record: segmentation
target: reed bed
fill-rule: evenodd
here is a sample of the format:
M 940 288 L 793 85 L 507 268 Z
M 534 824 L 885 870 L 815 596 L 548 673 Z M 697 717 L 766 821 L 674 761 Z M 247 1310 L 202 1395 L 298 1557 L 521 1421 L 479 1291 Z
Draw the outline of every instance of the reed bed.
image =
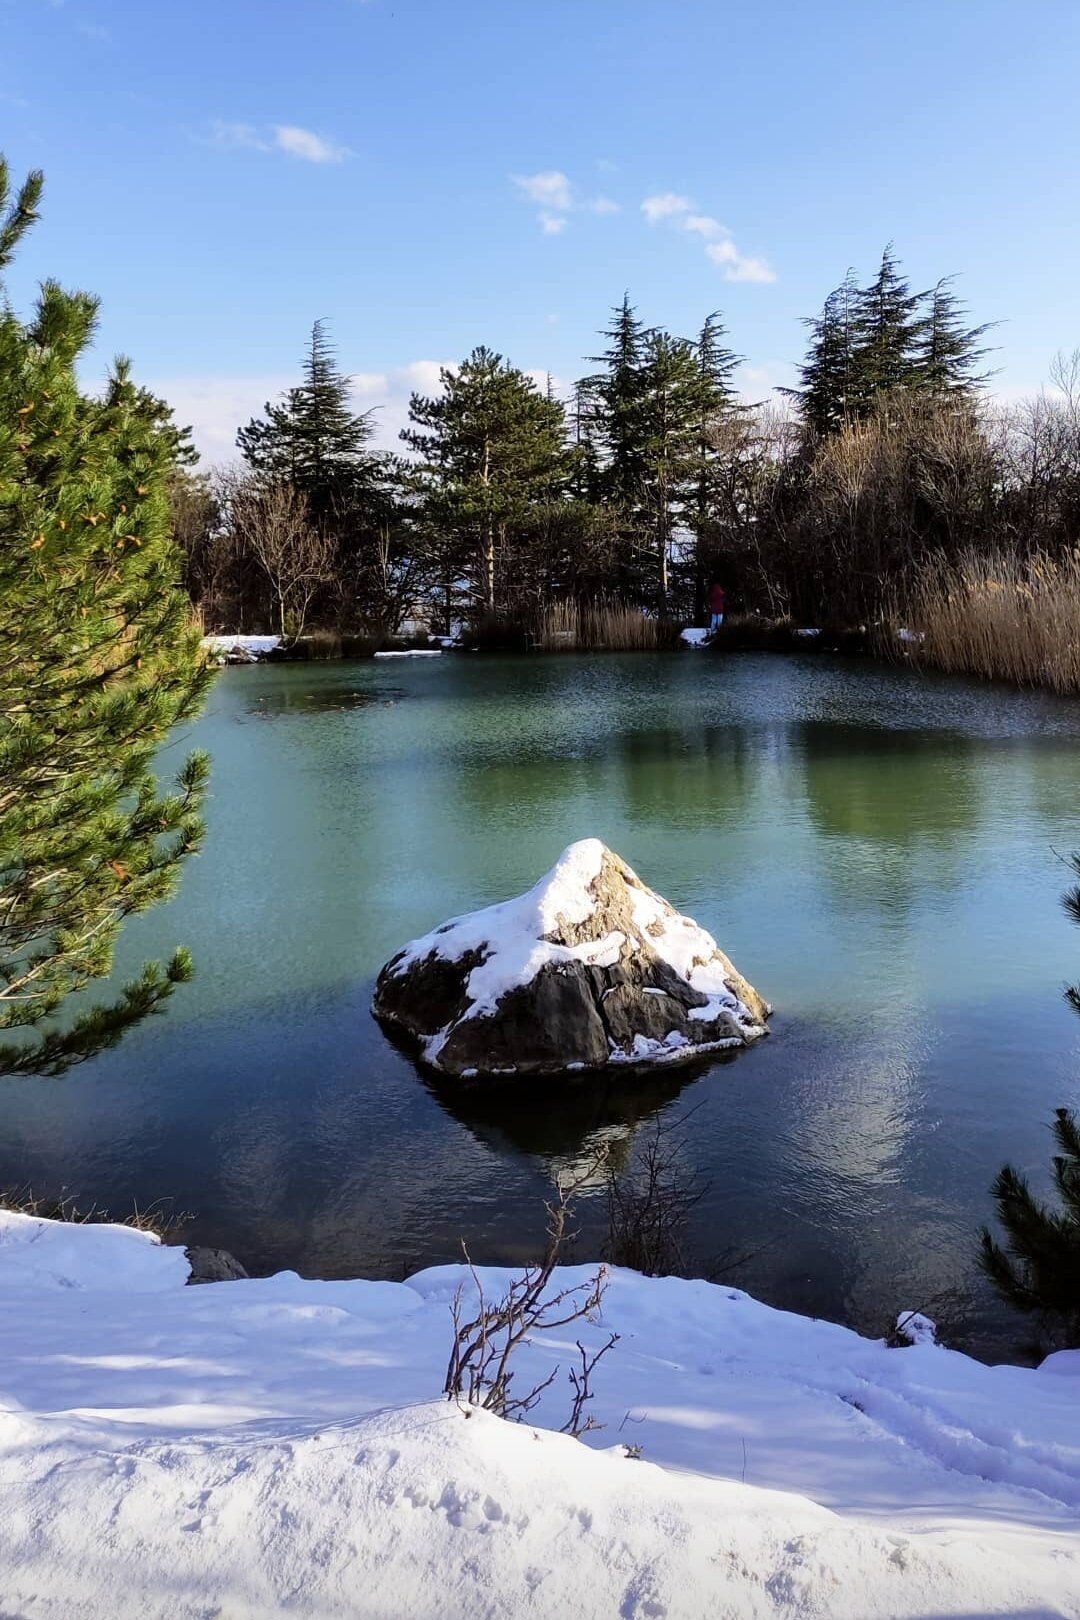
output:
M 1062 694 L 1080 694 L 1080 547 L 1055 558 L 1038 552 L 1025 557 L 1004 551 L 961 554 L 954 562 L 938 557 L 897 594 L 888 617 L 890 648 L 905 647 L 918 664 L 947 672 L 1007 681 L 1018 686 L 1043 688 Z
M 536 647 L 546 651 L 604 650 L 621 651 L 651 651 L 669 645 L 675 634 L 656 617 L 614 599 L 600 598 L 591 601 L 564 601 L 553 603 L 544 610 L 536 636 Z

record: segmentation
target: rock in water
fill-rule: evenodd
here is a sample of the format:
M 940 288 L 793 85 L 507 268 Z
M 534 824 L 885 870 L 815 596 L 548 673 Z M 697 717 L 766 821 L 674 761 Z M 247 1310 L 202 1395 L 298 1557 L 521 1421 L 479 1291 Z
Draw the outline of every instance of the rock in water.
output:
M 709 934 L 645 886 L 624 861 L 594 838 L 570 845 L 551 872 L 525 895 L 452 920 L 406 947 L 381 969 L 372 1006 L 376 1017 L 418 1041 L 423 1061 L 448 1075 L 551 1074 L 618 1063 L 668 1063 L 707 1052 L 743 1046 L 765 1034 L 770 1007 L 737 972 Z

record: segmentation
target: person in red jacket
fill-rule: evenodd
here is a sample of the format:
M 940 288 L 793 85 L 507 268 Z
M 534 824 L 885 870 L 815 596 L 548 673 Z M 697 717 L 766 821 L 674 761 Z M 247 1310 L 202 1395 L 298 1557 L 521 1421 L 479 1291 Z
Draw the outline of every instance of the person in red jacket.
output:
M 714 582 L 709 589 L 708 602 L 711 617 L 710 626 L 710 633 L 715 633 L 723 623 L 726 599 L 724 588 L 717 582 Z

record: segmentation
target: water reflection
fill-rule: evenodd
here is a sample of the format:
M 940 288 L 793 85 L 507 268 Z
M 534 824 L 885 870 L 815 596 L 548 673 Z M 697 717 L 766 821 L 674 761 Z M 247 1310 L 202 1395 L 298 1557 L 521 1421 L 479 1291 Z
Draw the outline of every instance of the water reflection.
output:
M 266 692 L 252 691 L 246 713 L 251 717 L 269 719 L 331 713 L 344 713 L 370 705 L 395 705 L 407 696 L 405 689 L 393 687 L 342 689 L 326 686 L 307 689 L 280 688 Z
M 637 1125 L 674 1101 L 696 1080 L 719 1065 L 715 1059 L 649 1071 L 627 1071 L 614 1076 L 596 1075 L 576 1080 L 502 1083 L 458 1081 L 424 1072 L 424 1081 L 433 1097 L 454 1118 L 461 1122 L 483 1145 L 501 1155 L 511 1151 L 540 1159 L 556 1179 L 568 1175 L 572 1166 L 590 1164 L 602 1143 L 614 1169 L 625 1167 Z

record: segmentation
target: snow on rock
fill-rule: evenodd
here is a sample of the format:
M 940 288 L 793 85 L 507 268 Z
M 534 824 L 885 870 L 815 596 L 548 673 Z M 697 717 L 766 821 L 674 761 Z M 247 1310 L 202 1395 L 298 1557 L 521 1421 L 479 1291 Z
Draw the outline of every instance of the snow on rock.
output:
M 744 1620 L 906 1620 L 973 1616 L 1080 1617 L 1080 1412 L 1075 1375 L 1056 1355 L 1039 1370 L 985 1366 L 929 1343 L 898 1351 L 837 1326 L 773 1310 L 728 1287 L 613 1271 L 600 1322 L 556 1330 L 523 1346 L 516 1378 L 526 1389 L 561 1368 L 525 1424 L 460 1411 L 440 1399 L 455 1289 L 472 1284 L 462 1267 L 435 1268 L 405 1282 L 308 1282 L 292 1274 L 186 1289 L 179 1253 L 119 1227 L 71 1227 L 0 1214 L 0 1612 L 27 1620 L 253 1620 L 286 1614 L 305 1620 L 573 1620 Z M 604 1427 L 580 1442 L 554 1432 L 566 1418 L 575 1338 L 594 1348 L 614 1330 L 621 1338 L 595 1371 L 592 1414 Z M 480 1281 L 496 1297 L 511 1274 L 484 1269 Z M 585 1279 L 588 1267 L 557 1273 L 555 1288 Z
M 691 647 L 702 647 L 709 641 L 710 632 L 707 628 L 699 627 L 685 627 L 680 632 L 680 641 Z
M 629 867 L 596 838 L 571 844 L 550 872 L 526 894 L 452 920 L 403 948 L 380 972 L 373 1012 L 417 1041 L 423 1060 L 451 1075 L 548 1074 L 620 1063 L 668 1063 L 710 1051 L 743 1046 L 765 1034 L 770 1007 L 739 974 L 709 934 L 646 887 Z

